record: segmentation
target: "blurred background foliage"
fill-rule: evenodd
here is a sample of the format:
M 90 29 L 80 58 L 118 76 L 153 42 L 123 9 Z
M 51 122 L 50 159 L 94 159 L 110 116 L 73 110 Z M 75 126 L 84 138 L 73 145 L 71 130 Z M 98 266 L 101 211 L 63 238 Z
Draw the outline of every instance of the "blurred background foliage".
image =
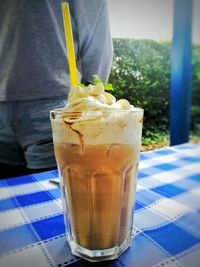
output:
M 133 106 L 141 107 L 145 110 L 143 132 L 143 146 L 147 146 L 151 149 L 153 145 L 160 144 L 160 146 L 169 144 L 169 111 L 170 105 L 169 101 L 170 87 L 170 42 L 160 42 L 152 40 L 138 40 L 122 38 L 113 38 L 114 54 L 113 64 L 109 80 L 115 89 L 113 93 L 117 99 L 126 98 Z M 200 45 L 193 45 L 193 74 L 192 95 L 191 118 L 191 132 L 193 136 L 200 136 Z

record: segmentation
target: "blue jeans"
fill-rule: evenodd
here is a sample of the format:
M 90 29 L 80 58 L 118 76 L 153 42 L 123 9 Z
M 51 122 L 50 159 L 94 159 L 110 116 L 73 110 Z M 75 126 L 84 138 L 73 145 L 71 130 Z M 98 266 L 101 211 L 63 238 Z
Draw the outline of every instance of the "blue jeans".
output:
M 56 166 L 56 163 L 54 155 L 52 135 L 49 111 L 55 108 L 65 107 L 66 103 L 66 98 L 64 98 L 24 101 L 0 102 L 0 163 L 4 164 L 25 166 L 30 169 L 43 169 Z

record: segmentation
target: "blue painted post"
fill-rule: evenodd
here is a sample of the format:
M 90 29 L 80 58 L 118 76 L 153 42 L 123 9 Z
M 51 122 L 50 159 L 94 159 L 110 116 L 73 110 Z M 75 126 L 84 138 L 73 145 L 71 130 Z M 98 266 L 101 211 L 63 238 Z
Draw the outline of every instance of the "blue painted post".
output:
M 192 44 L 191 40 L 192 24 L 192 12 L 193 0 L 174 0 L 174 12 L 173 33 L 173 37 L 171 51 L 171 81 L 170 104 L 170 145 L 175 145 L 183 143 L 188 142 L 189 138 L 190 122 L 191 93 L 192 71 L 191 61 L 192 57 Z

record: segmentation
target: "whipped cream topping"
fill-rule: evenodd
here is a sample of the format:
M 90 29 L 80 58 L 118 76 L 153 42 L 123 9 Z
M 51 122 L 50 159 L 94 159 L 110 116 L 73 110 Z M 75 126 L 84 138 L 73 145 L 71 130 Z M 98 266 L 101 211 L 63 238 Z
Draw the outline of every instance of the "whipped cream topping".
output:
M 68 97 L 68 103 L 65 108 L 65 110 L 70 111 L 78 112 L 87 111 L 94 111 L 102 109 L 115 109 L 128 110 L 132 108 L 133 108 L 133 106 L 129 104 L 128 100 L 123 99 L 116 101 L 115 97 L 111 94 L 107 92 L 105 92 L 103 84 L 101 82 L 96 85 L 91 85 L 82 87 L 82 86 L 75 87 L 70 90 Z
M 134 110 L 134 107 L 125 99 L 121 99 L 117 101 L 113 95 L 105 91 L 103 84 L 101 82 L 96 85 L 92 85 L 81 87 L 83 86 L 78 86 L 71 89 L 68 96 L 68 102 L 66 106 L 63 110 L 65 112 L 74 112 L 81 113 L 81 117 L 80 115 L 79 118 L 70 118 L 63 116 L 64 121 L 71 123 L 75 121 L 96 120 L 99 118 L 107 117 L 116 110 Z M 94 111 L 96 112 L 89 112 Z
M 143 111 L 142 109 L 134 108 L 127 100 L 123 99 L 117 101 L 113 95 L 105 91 L 103 84 L 101 82 L 95 85 L 73 87 L 69 93 L 67 105 L 62 109 L 60 111 L 62 115 L 62 121 L 57 121 L 57 127 L 54 123 L 54 141 L 61 142 L 92 144 L 110 144 L 115 143 L 132 144 L 140 140 L 141 134 Z M 65 129 L 61 135 L 61 128 L 64 121 Z

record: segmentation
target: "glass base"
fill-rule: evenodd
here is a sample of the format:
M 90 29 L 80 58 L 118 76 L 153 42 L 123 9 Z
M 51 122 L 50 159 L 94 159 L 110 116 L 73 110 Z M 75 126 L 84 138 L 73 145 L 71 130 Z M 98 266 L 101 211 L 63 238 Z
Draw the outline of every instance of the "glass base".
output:
M 130 236 L 126 238 L 124 242 L 119 246 L 112 247 L 112 248 L 100 250 L 90 250 L 83 247 L 79 245 L 75 242 L 71 240 L 67 239 L 68 242 L 71 249 L 72 254 L 76 256 L 80 257 L 86 260 L 93 262 L 98 262 L 102 261 L 111 260 L 118 258 L 123 252 L 131 246 L 131 240 L 132 242 L 131 235 Z

